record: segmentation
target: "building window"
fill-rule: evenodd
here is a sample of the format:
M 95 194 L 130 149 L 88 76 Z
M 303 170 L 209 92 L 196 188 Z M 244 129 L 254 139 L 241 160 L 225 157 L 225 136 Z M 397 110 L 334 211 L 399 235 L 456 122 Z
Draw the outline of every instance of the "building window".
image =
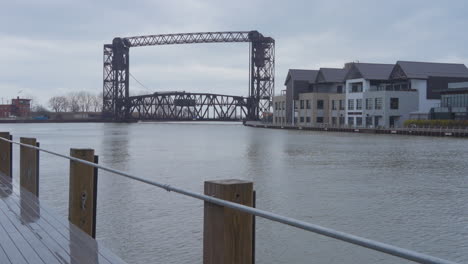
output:
M 341 85 L 337 86 L 337 93 L 343 93 L 343 87 L 344 86 Z
M 360 84 L 352 84 L 351 87 L 351 93 L 363 92 L 362 91 L 362 85 Z
M 382 109 L 382 98 L 375 98 L 375 109 L 378 110 Z
M 285 101 L 283 101 L 282 104 L 282 110 L 285 110 Z
M 348 125 L 352 125 L 350 126 L 354 125 L 354 117 L 348 117 Z
M 334 100 L 332 100 L 332 110 L 336 110 L 336 101 Z
M 294 109 L 298 109 L 298 106 L 299 102 L 297 101 L 293 101 L 294 103 Z
M 317 109 L 324 109 L 324 101 L 322 100 L 317 100 Z
M 362 117 L 356 117 L 356 125 L 358 126 L 362 126 Z
M 337 121 L 337 118 L 336 117 L 332 117 L 332 124 L 335 125 L 336 125 Z
M 306 100 L 306 109 L 311 109 L 311 107 L 310 100 Z
M 316 123 L 323 123 L 323 117 L 317 117 L 316 119 Z
M 354 110 L 354 100 L 352 99 L 348 99 L 348 110 Z
M 297 117 L 294 117 L 294 124 L 298 123 L 297 122 Z
M 339 124 L 341 125 L 345 124 L 345 117 L 339 117 Z
M 366 117 L 365 121 L 366 119 L 366 126 L 372 126 L 372 117 Z
M 303 123 L 304 121 L 304 117 L 301 116 L 300 118 L 300 122 Z
M 306 118 L 306 122 L 309 123 L 311 122 L 311 119 L 308 115 Z
M 345 109 L 344 105 L 343 100 L 339 100 L 339 108 L 340 110 L 344 110 Z
M 356 110 L 362 110 L 362 99 L 356 99 Z
M 399 107 L 399 98 L 390 98 L 390 109 L 398 109 Z
M 304 100 L 300 100 L 300 109 L 304 109 Z
M 373 99 L 371 98 L 366 98 L 366 109 L 368 110 L 372 110 L 373 108 Z

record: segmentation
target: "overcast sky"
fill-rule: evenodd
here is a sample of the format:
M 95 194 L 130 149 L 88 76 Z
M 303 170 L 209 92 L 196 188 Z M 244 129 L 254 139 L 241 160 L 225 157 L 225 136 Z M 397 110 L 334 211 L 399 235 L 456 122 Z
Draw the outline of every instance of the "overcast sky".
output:
M 179 0 L 165 1 L 151 0 L 119 1 L 19 0 L 11 1 L 3 0 L 0 11 L 0 93 L 4 100 L 18 96 L 33 96 L 44 105 L 51 96 L 84 90 L 95 93 L 102 92 L 102 46 L 117 36 L 121 37 L 152 34 L 216 31 L 241 31 L 256 30 L 276 40 L 276 94 L 283 88 L 284 78 L 289 68 L 315 69 L 321 67 L 342 67 L 343 63 L 351 61 L 393 63 L 397 60 L 435 61 L 468 63 L 468 36 L 465 32 L 468 25 L 466 1 L 370 1 L 262 1 L 248 0 L 225 1 Z M 131 48 L 131 72 L 146 88 L 131 80 L 130 91 L 135 94 L 158 91 L 181 90 L 196 92 L 212 92 L 246 96 L 248 81 L 248 44 L 243 43 L 227 44 L 200 44 Z

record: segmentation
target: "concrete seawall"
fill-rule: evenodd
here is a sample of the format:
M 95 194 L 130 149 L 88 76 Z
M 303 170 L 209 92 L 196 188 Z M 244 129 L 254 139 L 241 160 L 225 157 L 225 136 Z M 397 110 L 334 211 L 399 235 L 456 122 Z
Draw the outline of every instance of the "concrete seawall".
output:
M 437 128 L 364 128 L 342 127 L 322 126 L 318 127 L 310 126 L 306 126 L 280 125 L 276 125 L 269 123 L 264 123 L 257 121 L 247 121 L 243 123 L 245 126 L 262 128 L 279 129 L 302 130 L 318 131 L 337 132 L 362 133 L 375 134 L 386 134 L 403 135 L 426 136 L 449 137 L 468 137 L 468 129 Z

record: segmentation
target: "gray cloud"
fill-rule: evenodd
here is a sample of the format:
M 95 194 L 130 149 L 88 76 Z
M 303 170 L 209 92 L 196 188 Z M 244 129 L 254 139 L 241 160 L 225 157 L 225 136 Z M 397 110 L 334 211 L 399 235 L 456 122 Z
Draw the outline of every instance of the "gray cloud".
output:
M 465 48 L 467 37 L 461 33 L 468 23 L 464 1 L 372 1 L 368 0 L 358 1 L 212 1 L 190 0 L 158 1 L 122 1 L 22 0 L 3 3 L 0 12 L 0 85 L 1 97 L 8 98 L 15 97 L 19 91 L 33 95 L 44 103 L 51 96 L 76 90 L 85 90 L 98 93 L 102 88 L 102 44 L 110 43 L 114 36 L 203 31 L 257 30 L 276 39 L 276 91 L 283 89 L 282 83 L 288 68 L 341 67 L 343 63 L 350 61 L 382 62 L 391 63 L 399 59 L 407 60 L 467 62 L 468 54 Z M 201 91 L 245 95 L 247 91 L 248 46 L 244 44 L 208 44 L 137 48 L 131 50 L 131 73 L 151 90 L 172 90 Z M 147 90 L 132 80 L 131 88 L 136 94 Z

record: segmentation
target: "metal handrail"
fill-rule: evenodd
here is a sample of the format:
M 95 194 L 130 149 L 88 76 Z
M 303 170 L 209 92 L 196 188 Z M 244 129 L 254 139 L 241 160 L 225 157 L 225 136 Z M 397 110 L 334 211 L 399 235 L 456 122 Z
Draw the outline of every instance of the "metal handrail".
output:
M 34 149 L 73 161 L 84 164 L 135 180 L 164 189 L 167 191 L 177 193 L 194 198 L 247 213 L 277 222 L 322 235 L 357 245 L 418 263 L 431 264 L 457 264 L 454 262 L 442 259 L 425 254 L 395 246 L 365 238 L 328 228 L 313 224 L 289 217 L 258 209 L 206 195 L 197 193 L 147 179 L 142 178 L 125 172 L 107 167 L 91 162 L 80 159 L 30 145 L 17 142 L 0 137 L 1 140 L 17 145 Z

